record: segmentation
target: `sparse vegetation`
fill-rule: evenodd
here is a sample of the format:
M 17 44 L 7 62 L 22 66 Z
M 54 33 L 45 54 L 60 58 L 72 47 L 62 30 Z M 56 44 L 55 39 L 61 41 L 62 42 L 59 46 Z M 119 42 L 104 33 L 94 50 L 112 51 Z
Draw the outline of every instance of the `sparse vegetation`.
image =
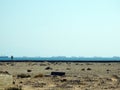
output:
M 66 79 L 63 79 L 59 81 L 63 82 L 66 82 L 68 80 Z
M 35 83 L 31 86 L 36 87 L 41 87 L 41 88 L 45 86 L 47 84 L 45 83 L 39 83 L 37 82 Z
M 20 74 L 16 76 L 18 77 L 16 78 L 27 78 L 32 77 L 30 75 L 26 74 Z
M 15 87 L 10 87 L 6 89 L 4 90 L 23 90 L 21 88 Z
M 70 68 L 66 68 L 66 70 L 70 70 Z
M 35 75 L 34 78 L 40 78 L 44 76 L 43 74 L 37 74 L 39 75 Z
M 85 71 L 84 67 L 83 69 L 80 70 Z
M 9 74 L 9 72 L 7 71 L 0 71 L 0 74 Z

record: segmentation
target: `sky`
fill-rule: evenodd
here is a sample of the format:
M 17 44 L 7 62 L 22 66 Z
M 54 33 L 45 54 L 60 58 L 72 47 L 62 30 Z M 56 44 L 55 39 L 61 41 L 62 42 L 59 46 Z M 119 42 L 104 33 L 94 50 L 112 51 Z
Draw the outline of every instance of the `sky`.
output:
M 93 56 L 101 56 L 105 57 L 120 56 L 120 21 L 120 0 L 0 0 L 0 55 L 5 55 L 12 56 L 10 55 L 19 56 L 86 56 L 84 57 Z

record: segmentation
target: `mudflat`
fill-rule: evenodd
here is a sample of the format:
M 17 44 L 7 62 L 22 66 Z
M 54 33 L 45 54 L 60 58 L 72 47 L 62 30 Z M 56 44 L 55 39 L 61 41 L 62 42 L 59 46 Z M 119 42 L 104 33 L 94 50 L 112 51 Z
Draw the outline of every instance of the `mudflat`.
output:
M 84 62 L 0 62 L 0 80 L 2 81 L 0 84 L 0 90 L 42 90 L 120 90 L 120 63 L 118 62 L 111 62 L 113 63 L 108 62 L 104 63 Z M 9 78 L 1 79 L 1 78 L 5 77 L 5 76 Z M 9 82 L 13 82 L 11 83 L 9 85 Z M 9 80 L 8 83 L 6 81 Z M 10 78 L 8 77 L 9 75 L 10 77 Z M 12 75 L 12 80 L 11 78 Z M 7 85 L 3 85 L 4 84 L 5 84 Z

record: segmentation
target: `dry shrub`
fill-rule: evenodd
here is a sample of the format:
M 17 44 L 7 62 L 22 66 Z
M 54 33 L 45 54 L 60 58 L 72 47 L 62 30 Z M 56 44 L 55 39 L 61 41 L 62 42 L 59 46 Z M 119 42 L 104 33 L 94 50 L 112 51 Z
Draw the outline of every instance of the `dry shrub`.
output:
M 91 68 L 87 68 L 87 70 L 91 70 Z
M 35 75 L 34 78 L 40 78 L 44 76 L 43 74 L 37 74 L 39 75 Z
M 9 87 L 9 88 L 4 89 L 6 90 L 23 90 L 21 88 L 13 87 Z
M 39 83 L 37 82 L 32 85 L 34 87 L 39 87 L 43 88 L 46 84 L 47 83 Z
M 68 80 L 66 79 L 63 79 L 59 81 L 63 82 L 66 82 Z
M 32 72 L 32 70 L 28 69 L 27 72 Z
M 10 75 L 8 71 L 0 71 L 0 74 L 6 74 Z
M 16 78 L 27 78 L 32 77 L 30 75 L 26 74 L 20 74 L 16 76 L 18 77 Z
M 66 68 L 66 70 L 70 70 L 70 68 Z
M 83 69 L 80 70 L 85 71 L 84 67 Z
M 52 68 L 50 67 L 46 67 L 45 70 L 52 70 Z

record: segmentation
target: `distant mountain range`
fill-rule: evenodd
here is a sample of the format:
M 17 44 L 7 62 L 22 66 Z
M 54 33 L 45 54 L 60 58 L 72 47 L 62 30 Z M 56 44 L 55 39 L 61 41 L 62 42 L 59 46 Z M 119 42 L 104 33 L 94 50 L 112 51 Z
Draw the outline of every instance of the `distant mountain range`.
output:
M 8 58 L 8 56 L 0 56 L 0 58 Z
M 3 59 L 3 61 L 8 60 L 24 61 L 24 60 L 27 61 L 120 61 L 120 57 L 115 56 L 113 57 L 73 57 L 59 56 L 53 57 L 55 56 L 51 57 L 14 57 L 12 60 L 11 57 L 5 56 L 0 56 L 0 60 L 2 61 Z

